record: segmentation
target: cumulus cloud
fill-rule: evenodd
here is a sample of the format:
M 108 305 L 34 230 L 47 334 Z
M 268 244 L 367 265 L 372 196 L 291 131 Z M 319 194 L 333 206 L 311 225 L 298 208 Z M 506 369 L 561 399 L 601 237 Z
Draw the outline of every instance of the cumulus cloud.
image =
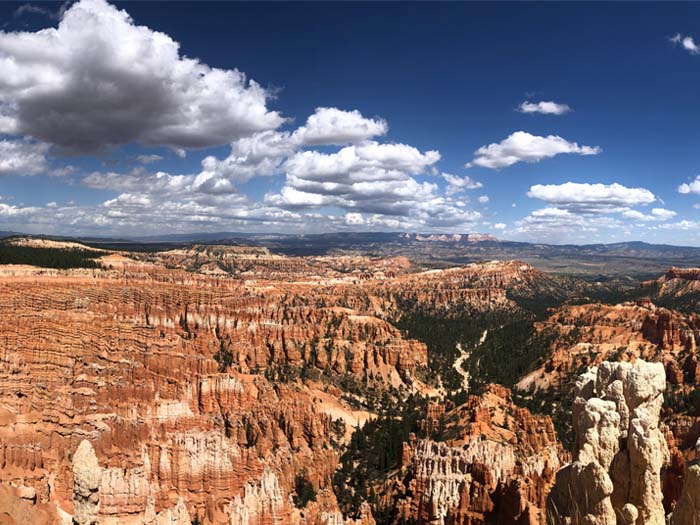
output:
M 467 168 L 478 166 L 492 169 L 496 169 L 510 166 L 518 162 L 526 162 L 533 163 L 562 154 L 597 155 L 603 150 L 597 146 L 580 146 L 575 142 L 570 142 L 558 136 L 550 135 L 545 137 L 533 135 L 523 131 L 517 131 L 499 143 L 493 143 L 482 147 L 475 151 L 475 157 L 470 163 L 466 164 Z
M 464 192 L 464 191 L 469 190 L 478 189 L 483 187 L 483 183 L 472 180 L 469 176 L 461 177 L 447 173 L 442 173 L 441 176 L 447 182 L 446 191 L 446 195 L 452 195 Z
M 158 218 L 152 223 L 150 217 L 155 213 L 167 213 L 171 224 L 190 225 L 196 220 L 198 224 L 219 228 L 226 224 L 239 225 L 241 221 L 268 229 L 280 224 L 310 228 L 419 229 L 471 229 L 481 218 L 481 213 L 470 209 L 466 200 L 440 191 L 439 185 L 430 180 L 418 180 L 418 176 L 432 174 L 441 156 L 438 151 L 421 151 L 411 145 L 391 143 L 383 144 L 366 138 L 385 127 L 381 119 L 365 119 L 358 111 L 346 112 L 333 108 L 318 108 L 305 124 L 293 131 L 268 130 L 232 142 L 230 155 L 222 160 L 210 155 L 203 159 L 200 172 L 178 175 L 163 172 L 149 173 L 145 166 L 140 166 L 127 173 L 95 172 L 83 177 L 81 183 L 89 187 L 117 191 L 117 196 L 104 202 L 99 209 L 102 223 L 125 225 L 131 216 L 140 217 L 152 227 L 163 222 Z M 286 177 L 280 191 L 267 193 L 262 202 L 251 201 L 237 190 L 236 185 L 254 177 L 280 173 Z M 332 152 L 309 149 L 308 141 L 329 145 L 335 142 L 350 143 Z M 461 189 L 482 186 L 470 179 L 452 176 L 452 183 Z
M 254 134 L 232 142 L 230 155 L 222 160 L 212 156 L 206 157 L 202 163 L 203 169 L 220 177 L 226 177 L 236 182 L 246 182 L 254 177 L 280 174 L 282 161 L 305 147 L 321 145 L 342 145 L 359 143 L 387 132 L 389 125 L 382 119 L 367 119 L 357 110 L 347 111 L 336 108 L 320 107 L 307 119 L 305 124 L 292 132 L 270 130 Z
M 685 36 L 679 33 L 670 38 L 670 41 L 677 45 L 680 45 L 691 54 L 700 54 L 700 44 L 697 44 L 694 39 L 690 36 Z
M 700 175 L 693 180 L 689 183 L 683 183 L 678 187 L 677 191 L 682 194 L 695 194 L 700 195 Z
M 502 230 L 506 229 L 507 225 L 504 223 L 498 223 L 494 224 L 494 229 L 498 230 Z
M 518 108 L 518 111 L 524 113 L 536 113 L 554 115 L 562 115 L 571 111 L 571 107 L 566 104 L 562 104 L 551 101 L 542 101 L 534 103 L 535 102 L 523 101 Z
M 675 217 L 677 212 L 656 206 L 647 213 L 632 208 L 646 206 L 658 200 L 652 192 L 644 188 L 630 188 L 617 183 L 609 184 L 597 184 L 568 182 L 560 185 L 534 185 L 526 195 L 544 201 L 549 206 L 534 211 L 516 223 L 515 234 L 529 238 L 540 239 L 546 236 L 554 240 L 573 242 L 590 242 L 591 237 L 606 229 L 611 235 L 620 231 L 628 231 L 632 228 L 650 223 L 663 223 Z
M 488 195 L 482 195 L 478 197 L 478 202 L 484 204 L 488 203 L 490 199 L 489 199 Z
M 357 145 L 347 146 L 334 153 L 329 154 L 316 151 L 298 152 L 286 160 L 283 167 L 287 175 L 285 185 L 279 194 L 268 194 L 265 201 L 281 207 L 309 207 L 333 205 L 370 213 L 405 214 L 417 200 L 429 200 L 436 193 L 437 185 L 426 182 L 420 183 L 410 176 L 421 173 L 440 159 L 438 151 L 421 152 L 415 148 L 402 144 L 381 144 L 374 142 L 365 142 Z
M 0 176 L 5 175 L 35 175 L 41 173 L 47 169 L 47 164 L 46 155 L 48 148 L 47 144 L 38 143 L 22 140 L 0 140 Z
M 267 108 L 270 93 L 240 71 L 214 68 L 180 54 L 179 44 L 166 34 L 136 25 L 127 13 L 101 0 L 81 0 L 63 12 L 58 27 L 34 32 L 0 32 L 0 68 L 4 71 L 0 81 L 0 133 L 30 136 L 71 151 L 92 152 L 102 148 L 136 141 L 146 144 L 188 148 L 218 145 L 264 130 L 275 129 L 285 121 L 280 114 Z
M 386 134 L 388 130 L 388 123 L 382 119 L 367 119 L 358 111 L 344 111 L 331 107 L 320 107 L 307 119 L 306 124 L 295 131 L 292 139 L 298 144 L 307 146 L 328 145 L 340 145 L 359 142 Z
M 438 151 L 421 151 L 407 144 L 383 144 L 370 140 L 344 147 L 333 153 L 317 151 L 299 151 L 285 160 L 281 167 L 286 175 L 284 187 L 277 193 L 268 193 L 265 197 L 266 204 L 284 209 L 301 211 L 329 207 L 337 208 L 345 212 L 345 224 L 374 228 L 406 229 L 411 228 L 469 228 L 482 217 L 479 213 L 468 208 L 466 202 L 452 196 L 470 187 L 480 187 L 479 183 L 449 175 L 445 179 L 448 183 L 448 191 L 442 196 L 438 185 L 432 182 L 417 180 L 416 176 L 432 171 L 441 157 Z
M 602 213 L 623 211 L 631 207 L 650 204 L 656 200 L 655 194 L 644 188 L 629 188 L 617 183 L 611 184 L 599 184 L 567 182 L 563 184 L 553 185 L 533 185 L 527 193 L 529 197 L 544 201 L 557 207 L 579 212 Z

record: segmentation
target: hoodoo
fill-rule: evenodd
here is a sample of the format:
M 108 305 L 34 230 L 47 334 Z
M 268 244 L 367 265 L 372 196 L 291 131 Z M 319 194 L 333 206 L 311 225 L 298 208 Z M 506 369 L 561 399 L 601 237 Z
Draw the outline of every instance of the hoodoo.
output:
M 590 524 L 609 525 L 632 523 L 638 525 L 665 525 L 665 518 L 661 488 L 661 468 L 669 459 L 669 451 L 663 434 L 659 428 L 659 420 L 665 386 L 665 372 L 662 363 L 648 363 L 638 359 L 634 364 L 605 362 L 583 374 L 577 379 L 573 412 L 573 421 L 577 436 L 577 450 L 574 462 L 559 471 L 548 502 L 548 512 L 552 523 L 578 525 Z

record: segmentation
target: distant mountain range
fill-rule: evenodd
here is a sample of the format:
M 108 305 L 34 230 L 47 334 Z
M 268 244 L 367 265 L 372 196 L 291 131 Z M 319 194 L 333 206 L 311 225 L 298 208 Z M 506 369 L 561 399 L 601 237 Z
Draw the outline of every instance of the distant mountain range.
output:
M 522 260 L 550 272 L 571 273 L 590 276 L 625 275 L 637 277 L 655 277 L 664 272 L 671 266 L 688 267 L 700 267 L 700 247 L 675 246 L 634 241 L 608 244 L 566 245 L 505 241 L 486 234 L 451 234 L 384 232 L 354 232 L 311 234 L 272 234 L 229 232 L 170 234 L 154 236 L 139 236 L 124 238 L 72 237 L 44 236 L 63 240 L 70 239 L 93 245 L 123 250 L 163 249 L 190 244 L 219 244 L 265 246 L 274 252 L 287 255 L 316 256 L 334 254 L 352 253 L 373 256 L 405 256 L 420 264 L 439 267 L 462 264 L 484 260 Z M 12 232 L 0 232 L 0 238 L 23 234 Z

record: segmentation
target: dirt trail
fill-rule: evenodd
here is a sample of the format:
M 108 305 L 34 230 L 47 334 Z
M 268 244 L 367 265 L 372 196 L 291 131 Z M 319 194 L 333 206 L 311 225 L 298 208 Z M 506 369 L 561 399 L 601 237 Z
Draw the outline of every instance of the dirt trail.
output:
M 457 343 L 457 349 L 460 353 L 460 355 L 453 364 L 453 367 L 462 378 L 462 387 L 467 393 L 469 390 L 470 373 L 462 368 L 464 362 L 470 355 L 470 351 L 463 348 L 461 343 Z M 488 334 L 488 329 L 485 329 L 477 345 L 478 346 L 484 343 Z

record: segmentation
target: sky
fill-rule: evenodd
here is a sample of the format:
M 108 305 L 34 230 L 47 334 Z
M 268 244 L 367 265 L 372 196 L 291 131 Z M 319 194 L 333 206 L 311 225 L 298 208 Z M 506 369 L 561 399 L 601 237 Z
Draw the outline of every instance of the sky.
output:
M 511 240 L 549 243 L 648 242 L 700 246 L 700 3 L 338 3 L 108 2 L 101 0 L 71 2 L 0 3 L 0 229 L 33 233 L 122 237 L 193 232 L 316 233 L 338 231 L 480 232 Z

